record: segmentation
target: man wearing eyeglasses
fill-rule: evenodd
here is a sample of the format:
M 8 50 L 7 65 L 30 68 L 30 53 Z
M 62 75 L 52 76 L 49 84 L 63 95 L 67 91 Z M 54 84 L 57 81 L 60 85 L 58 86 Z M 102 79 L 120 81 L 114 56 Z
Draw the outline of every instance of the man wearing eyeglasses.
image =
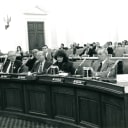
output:
M 23 63 L 19 60 L 16 60 L 16 53 L 13 51 L 9 51 L 8 54 L 8 56 L 6 61 L 4 65 L 3 64 L 2 72 L 7 73 L 17 73 L 19 68 L 22 64 Z

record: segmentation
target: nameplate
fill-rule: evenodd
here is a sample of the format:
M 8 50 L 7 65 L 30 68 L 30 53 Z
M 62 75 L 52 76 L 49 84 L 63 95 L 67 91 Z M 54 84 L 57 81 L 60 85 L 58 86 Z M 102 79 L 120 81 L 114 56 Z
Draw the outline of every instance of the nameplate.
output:
M 18 76 L 18 79 L 26 79 L 26 76 Z
M 63 82 L 62 78 L 52 78 L 52 82 Z
M 80 85 L 84 85 L 85 83 L 85 81 L 81 80 L 73 80 L 73 84 Z

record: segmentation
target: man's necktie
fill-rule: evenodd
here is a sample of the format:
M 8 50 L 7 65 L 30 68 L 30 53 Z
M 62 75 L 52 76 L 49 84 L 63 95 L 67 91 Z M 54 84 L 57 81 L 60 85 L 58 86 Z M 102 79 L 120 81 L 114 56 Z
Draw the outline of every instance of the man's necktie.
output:
M 39 70 L 38 68 L 38 73 L 41 73 L 43 71 L 42 68 L 42 63 L 40 61 Z
M 100 72 L 102 67 L 102 63 L 101 61 L 97 71 Z

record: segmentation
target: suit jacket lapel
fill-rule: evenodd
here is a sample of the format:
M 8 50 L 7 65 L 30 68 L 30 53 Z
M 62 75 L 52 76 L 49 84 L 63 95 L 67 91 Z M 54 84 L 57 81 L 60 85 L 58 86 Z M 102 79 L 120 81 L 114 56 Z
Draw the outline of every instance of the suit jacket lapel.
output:
M 6 72 L 10 63 L 10 60 L 7 60 L 5 63 L 4 67 L 3 68 L 3 72 Z
M 35 70 L 34 72 L 38 72 L 40 64 L 39 60 L 37 63 L 36 61 L 36 65 Z
M 102 66 L 101 71 L 103 71 L 107 69 L 108 64 L 108 60 L 106 60 Z
M 94 65 L 95 69 L 94 70 L 98 71 L 99 65 L 100 67 L 100 62 L 98 60 L 97 64 Z
M 43 72 L 45 72 L 47 68 L 47 61 L 45 61 L 44 64 L 43 68 Z

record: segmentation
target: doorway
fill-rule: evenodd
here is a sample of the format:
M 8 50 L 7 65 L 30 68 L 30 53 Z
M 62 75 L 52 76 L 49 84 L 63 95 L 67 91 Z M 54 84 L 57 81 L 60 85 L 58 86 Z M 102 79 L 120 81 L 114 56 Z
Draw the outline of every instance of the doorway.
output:
M 45 44 L 45 40 L 44 36 L 45 38 L 44 33 L 44 22 L 27 22 L 28 32 L 28 37 L 29 47 L 29 51 L 33 50 L 31 49 L 36 49 L 41 50 L 42 46 L 46 45 Z

